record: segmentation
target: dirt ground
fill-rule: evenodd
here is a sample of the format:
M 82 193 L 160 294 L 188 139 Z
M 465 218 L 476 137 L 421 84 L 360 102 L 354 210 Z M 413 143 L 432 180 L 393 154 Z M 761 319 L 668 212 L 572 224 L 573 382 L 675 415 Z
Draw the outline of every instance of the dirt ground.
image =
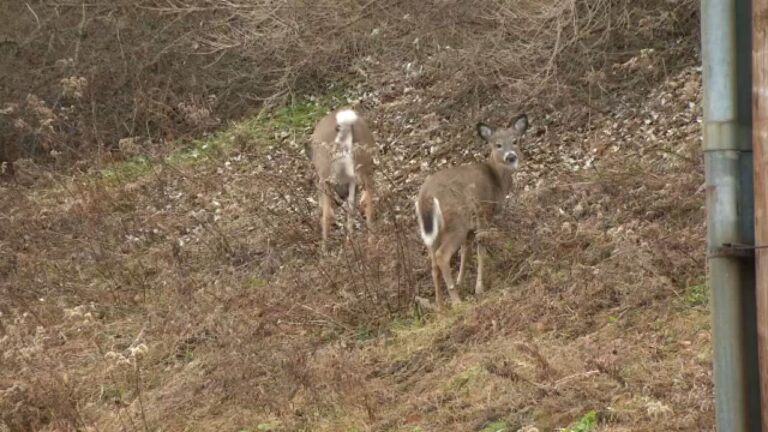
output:
M 363 20 L 349 23 L 372 40 L 315 52 L 318 70 L 340 50 L 362 56 L 348 65 L 359 76 L 340 88 L 318 87 L 308 97 L 291 94 L 254 114 L 218 123 L 196 139 L 157 149 L 142 138 L 120 140 L 117 158 L 97 157 L 65 167 L 60 159 L 21 158 L 15 162 L 15 178 L 0 181 L 0 431 L 460 431 L 505 432 L 714 431 L 711 342 L 706 275 L 703 159 L 701 151 L 701 73 L 692 34 L 679 35 L 678 17 L 691 15 L 690 1 L 666 2 L 664 8 L 638 22 L 638 41 L 613 34 L 615 52 L 584 58 L 592 72 L 575 63 L 581 51 L 557 35 L 581 35 L 601 48 L 604 21 L 591 20 L 605 11 L 622 18 L 611 23 L 630 32 L 636 20 L 627 1 L 593 0 L 572 23 L 536 7 L 524 21 L 516 8 L 475 9 L 472 21 L 451 2 L 437 2 L 434 13 L 454 27 L 424 21 L 423 39 L 405 31 L 430 11 L 396 2 L 382 10 L 360 7 L 360 20 L 386 12 L 376 33 Z M 477 300 L 463 287 L 464 303 L 440 314 L 418 308 L 414 296 L 433 297 L 427 254 L 417 231 L 413 200 L 423 179 L 435 170 L 486 157 L 488 151 L 474 132 L 477 120 L 503 126 L 524 110 L 531 121 L 514 187 L 489 239 L 491 289 Z M 340 210 L 328 257 L 319 255 L 319 213 L 313 173 L 303 147 L 315 122 L 327 109 L 351 103 L 367 118 L 377 139 L 377 229 L 370 237 L 359 214 L 352 240 L 345 242 Z M 512 31 L 537 36 L 548 50 L 514 63 L 525 42 L 508 42 Z M 45 108 L 46 99 L 26 99 L 28 112 L 53 116 L 60 121 L 62 113 Z M 536 24 L 555 21 L 560 32 L 540 36 Z M 389 65 L 386 60 L 407 51 L 416 60 Z M 488 51 L 485 42 L 507 40 L 507 50 Z M 637 48 L 654 39 L 667 48 Z M 312 49 L 298 45 L 286 57 Z M 374 38 L 390 37 L 384 50 Z M 488 27 L 493 19 L 509 28 Z

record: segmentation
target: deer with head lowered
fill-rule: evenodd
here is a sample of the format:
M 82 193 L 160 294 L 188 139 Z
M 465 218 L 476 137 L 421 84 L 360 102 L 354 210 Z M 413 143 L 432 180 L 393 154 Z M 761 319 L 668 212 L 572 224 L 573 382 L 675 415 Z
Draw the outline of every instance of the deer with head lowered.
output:
M 360 206 L 363 207 L 367 226 L 369 230 L 373 228 L 374 210 L 373 202 L 374 186 L 373 176 L 374 164 L 372 155 L 375 150 L 374 139 L 364 119 L 351 109 L 341 109 L 328 114 L 319 121 L 314 130 L 309 143 L 305 148 L 306 154 L 312 162 L 318 174 L 319 203 L 321 208 L 322 253 L 326 253 L 328 236 L 336 205 L 346 202 L 347 208 L 347 238 L 351 235 L 352 230 L 357 189 L 360 185 Z
M 485 246 L 477 234 L 489 224 L 495 214 L 499 211 L 512 183 L 511 174 L 519 165 L 518 145 L 528 127 L 528 119 L 524 113 L 513 119 L 511 127 L 496 130 L 481 122 L 476 127 L 478 135 L 490 146 L 491 154 L 485 162 L 458 166 L 439 171 L 429 176 L 422 185 L 416 200 L 416 210 L 421 236 L 428 249 L 437 307 L 442 308 L 440 285 L 441 274 L 453 304 L 461 302 L 456 286 L 461 286 L 466 270 L 466 264 L 474 236 L 477 249 L 477 278 L 475 288 L 476 295 L 482 294 L 485 287 L 483 280 L 486 254 Z M 450 263 L 453 255 L 461 248 L 459 274 L 454 282 Z

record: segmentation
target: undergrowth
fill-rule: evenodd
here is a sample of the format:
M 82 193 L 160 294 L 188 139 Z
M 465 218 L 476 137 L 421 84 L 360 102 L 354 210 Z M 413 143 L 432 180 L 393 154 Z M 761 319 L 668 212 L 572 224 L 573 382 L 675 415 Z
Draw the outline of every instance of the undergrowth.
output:
M 174 151 L 166 156 L 160 156 L 156 162 L 145 156 L 136 156 L 126 161 L 114 163 L 109 167 L 101 169 L 100 174 L 105 180 L 125 182 L 133 180 L 149 173 L 153 164 L 167 163 L 173 166 L 198 163 L 221 159 L 235 149 L 245 152 L 252 146 L 280 144 L 287 140 L 295 141 L 303 140 L 319 118 L 332 108 L 341 104 L 343 100 L 352 100 L 351 92 L 343 93 L 331 93 L 321 98 L 298 101 L 293 104 L 263 111 L 255 116 L 232 124 L 227 129 L 215 132 L 204 138 L 194 141 L 187 146 Z
M 0 107 L 0 133 L 36 159 L 18 165 L 33 181 L 0 183 L 0 430 L 93 430 L 392 431 L 679 430 L 707 430 L 712 428 L 711 336 L 701 271 L 704 266 L 703 165 L 699 147 L 700 72 L 686 66 L 696 63 L 696 2 L 590 0 L 586 2 L 345 2 L 253 2 L 245 4 L 208 0 L 193 3 L 146 1 L 63 5 L 23 2 L 8 29 L 30 38 L 26 44 L 0 42 L 17 54 L 3 71 L 17 74 L 2 83 L 14 106 Z M 478 119 L 501 124 L 523 109 L 533 122 L 514 190 L 489 242 L 490 291 L 477 300 L 462 286 L 465 303 L 441 314 L 418 309 L 414 297 L 433 297 L 428 257 L 415 227 L 412 199 L 425 176 L 444 166 L 470 161 L 483 154 L 471 130 Z M 350 240 L 334 228 L 328 256 L 320 256 L 317 194 L 303 146 L 316 120 L 329 109 L 350 103 L 369 119 L 381 152 L 377 177 L 378 229 L 368 233 L 359 219 Z M 73 57 L 71 61 L 36 55 L 42 50 Z M 58 40 L 45 36 L 62 27 Z M 18 70 L 36 79 L 20 81 Z
M 638 89 L 662 81 L 668 73 L 690 63 L 698 27 L 696 1 L 628 0 L 478 2 L 471 5 L 458 0 L 384 3 L 356 0 L 340 4 L 329 0 L 306 2 L 259 0 L 241 3 L 219 0 L 172 2 L 149 0 L 74 4 L 37 1 L 8 4 L 2 17 L 0 55 L 9 60 L 0 65 L 2 105 L 0 109 L 0 163 L 27 158 L 56 165 L 58 170 L 132 156 L 120 143 L 134 142 L 141 152 L 170 152 L 249 114 L 359 84 L 385 100 L 395 93 L 430 87 L 445 116 L 476 110 L 491 97 L 508 110 L 518 105 L 531 107 L 538 96 L 548 98 L 547 111 L 564 113 L 570 120 L 583 121 L 592 109 L 602 112 L 620 102 L 615 94 L 644 96 Z M 401 107 L 406 111 L 424 114 L 419 103 Z
M 598 421 L 598 417 L 596 411 L 590 411 L 582 416 L 575 424 L 566 428 L 562 429 L 562 432 L 592 432 L 597 425 Z

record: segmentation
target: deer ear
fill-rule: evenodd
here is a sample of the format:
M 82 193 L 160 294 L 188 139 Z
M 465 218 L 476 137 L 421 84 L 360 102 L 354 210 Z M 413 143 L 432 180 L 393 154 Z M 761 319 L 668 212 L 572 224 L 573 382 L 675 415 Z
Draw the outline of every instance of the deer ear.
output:
M 476 125 L 476 127 L 478 134 L 483 140 L 488 141 L 493 134 L 493 129 L 489 126 L 484 123 L 480 122 Z
M 522 133 L 526 131 L 528 127 L 528 120 L 527 115 L 523 113 L 515 118 L 513 121 L 513 126 L 518 132 Z

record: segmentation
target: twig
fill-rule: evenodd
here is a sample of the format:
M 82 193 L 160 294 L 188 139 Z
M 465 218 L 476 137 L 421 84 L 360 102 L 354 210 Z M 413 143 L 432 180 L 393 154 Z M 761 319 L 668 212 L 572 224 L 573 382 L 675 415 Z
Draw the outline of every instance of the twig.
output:
M 82 17 L 78 27 L 78 31 L 76 44 L 75 49 L 75 53 L 73 57 L 73 62 L 77 65 L 80 50 L 81 42 L 83 38 L 84 34 L 84 29 L 86 21 L 86 6 L 84 1 L 82 4 Z
M 593 370 L 579 373 L 567 376 L 558 380 L 554 384 L 554 388 L 556 389 L 563 384 L 578 378 L 586 378 L 602 373 L 598 370 Z
M 338 321 L 334 319 L 328 315 L 313 308 L 307 305 L 299 304 L 299 306 L 316 314 L 320 316 L 339 327 L 343 328 L 348 331 L 352 331 L 353 329 L 347 325 Z
M 25 5 L 27 8 L 33 15 L 35 19 L 37 24 L 37 29 L 35 30 L 39 30 L 42 26 L 39 18 L 37 14 L 29 4 L 28 2 L 25 2 Z

